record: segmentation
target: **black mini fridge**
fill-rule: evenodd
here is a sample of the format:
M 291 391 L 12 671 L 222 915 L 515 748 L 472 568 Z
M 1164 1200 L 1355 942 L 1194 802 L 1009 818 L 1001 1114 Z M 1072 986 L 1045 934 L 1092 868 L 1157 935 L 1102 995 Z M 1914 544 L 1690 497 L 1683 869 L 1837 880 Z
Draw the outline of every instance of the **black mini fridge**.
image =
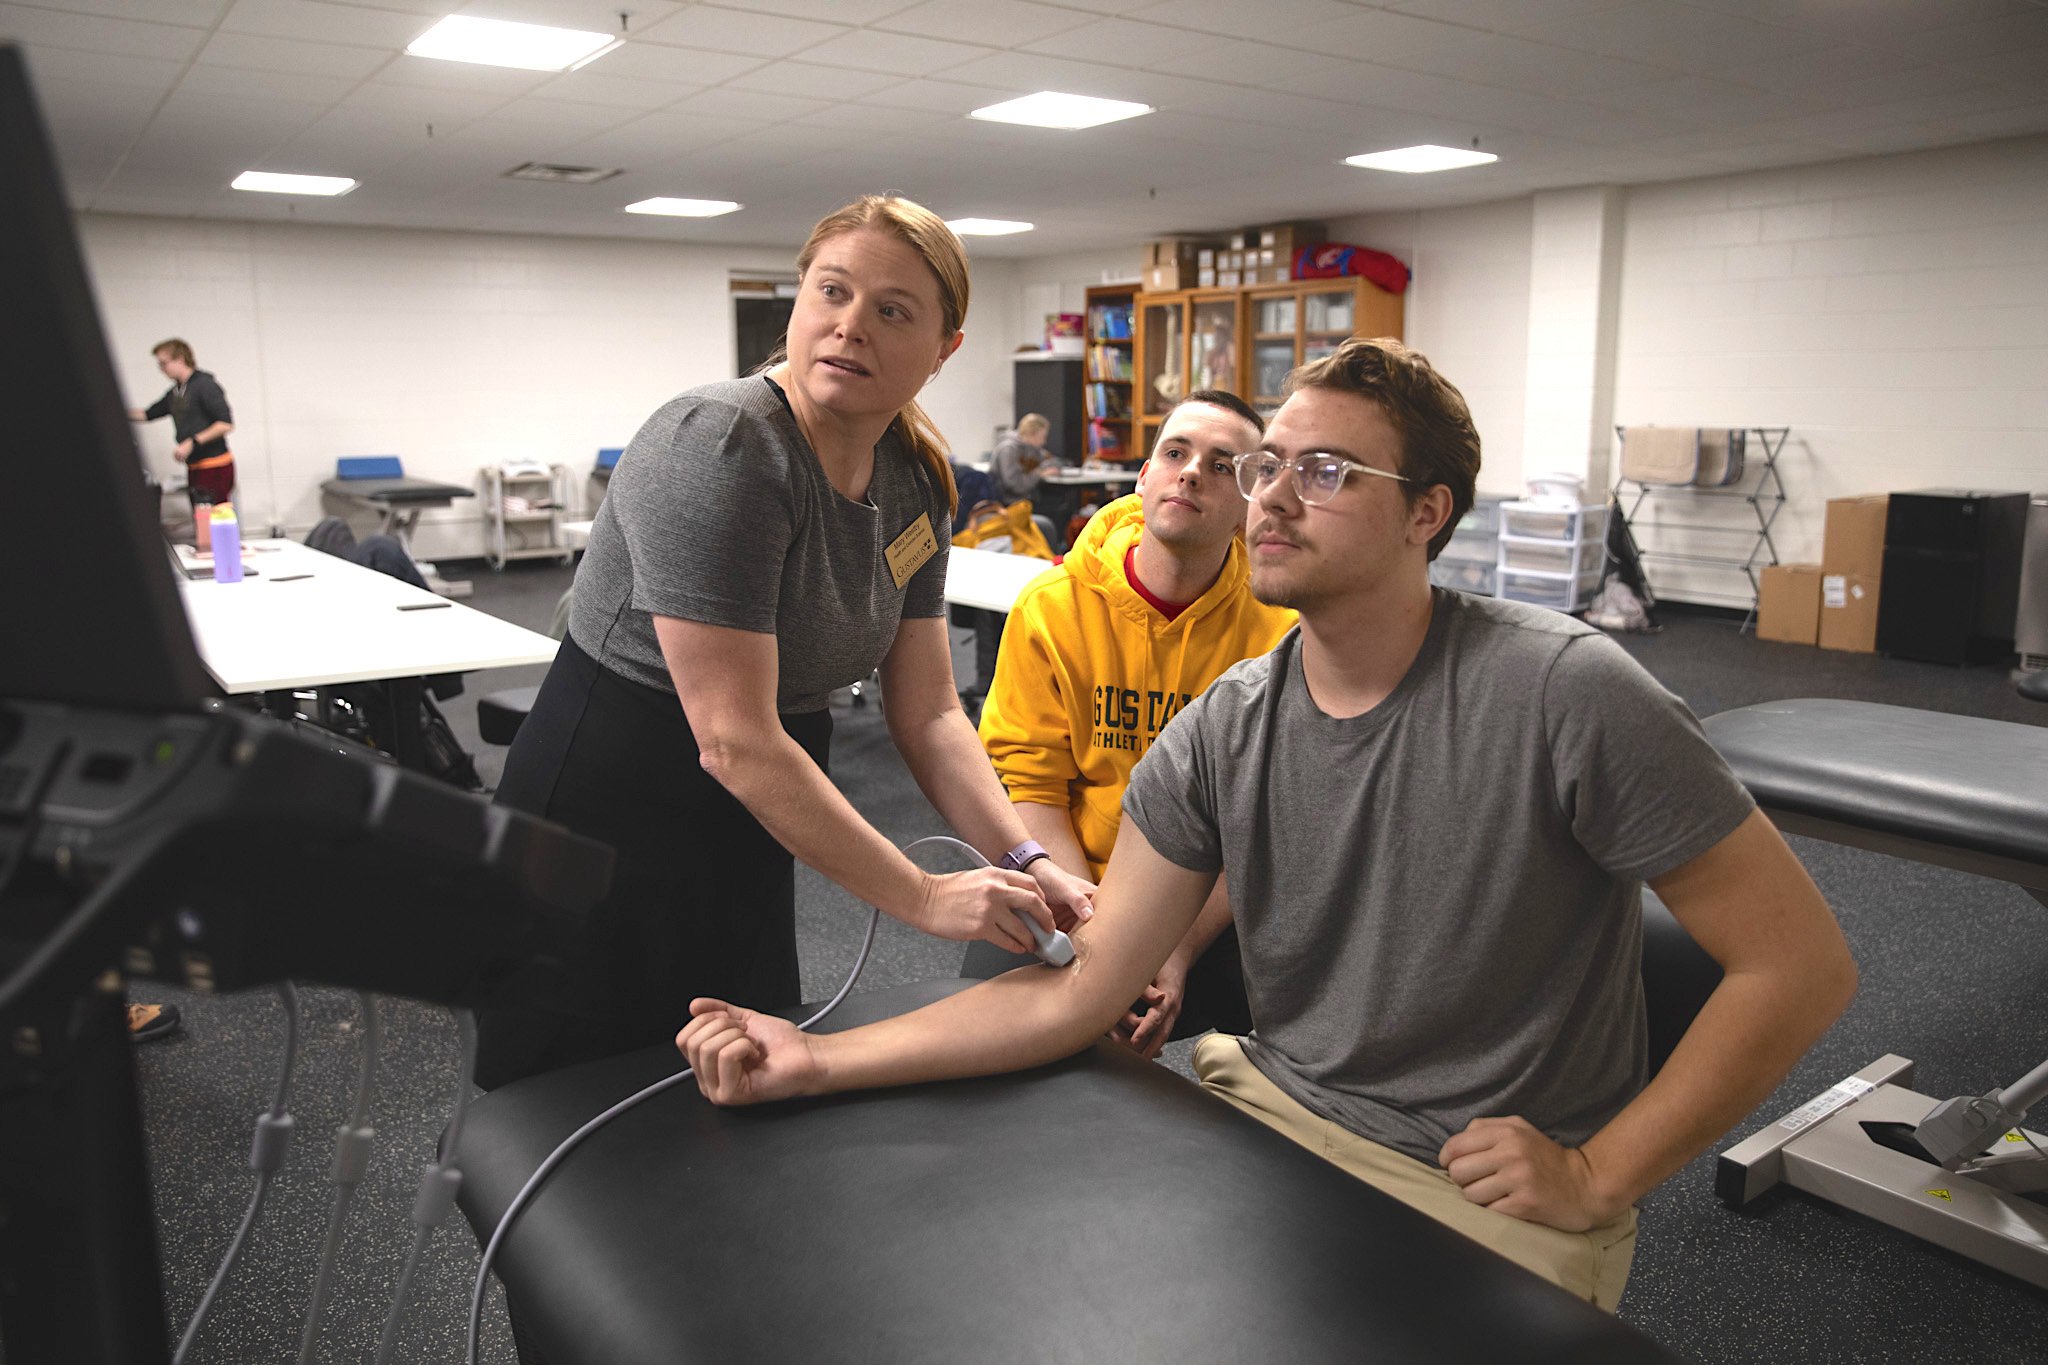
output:
M 2001 660 L 2012 651 L 2028 494 L 1956 489 L 1928 489 L 1890 495 L 1876 645 L 1881 654 L 1956 665 Z

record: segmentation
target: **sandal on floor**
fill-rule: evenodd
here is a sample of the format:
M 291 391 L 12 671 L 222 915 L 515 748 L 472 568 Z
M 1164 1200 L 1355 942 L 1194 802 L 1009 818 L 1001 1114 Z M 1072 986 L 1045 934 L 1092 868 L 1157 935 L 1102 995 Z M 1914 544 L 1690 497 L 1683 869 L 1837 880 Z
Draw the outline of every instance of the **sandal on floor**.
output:
M 126 1007 L 130 1040 L 137 1042 L 150 1041 L 167 1036 L 180 1028 L 180 1013 L 177 1007 L 168 1005 L 131 1004 Z

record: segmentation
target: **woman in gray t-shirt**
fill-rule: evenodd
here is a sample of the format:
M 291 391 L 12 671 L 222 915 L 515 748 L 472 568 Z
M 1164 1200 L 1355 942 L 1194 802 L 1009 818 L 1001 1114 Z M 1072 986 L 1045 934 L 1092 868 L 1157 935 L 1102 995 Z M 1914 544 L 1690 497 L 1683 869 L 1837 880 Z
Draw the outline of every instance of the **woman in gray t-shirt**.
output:
M 497 800 L 612 844 L 619 856 L 612 886 L 556 979 L 480 1019 L 478 1078 L 486 1085 L 672 1039 L 699 994 L 785 1007 L 799 1001 L 792 853 L 864 901 L 937 936 L 1031 950 L 1021 915 L 1064 929 L 1086 912 L 1091 886 L 1063 872 L 1026 837 L 954 693 L 942 590 L 954 491 L 943 448 L 914 397 L 959 345 L 969 286 L 960 242 L 931 212 L 902 199 L 868 195 L 820 221 L 798 257 L 800 283 L 782 360 L 762 376 L 699 387 L 669 402 L 648 420 L 618 462 L 577 577 L 568 636 L 509 755 Z M 999 867 L 942 875 L 922 873 L 848 803 L 826 776 L 830 693 L 882 669 L 889 731 L 918 784 L 948 822 Z

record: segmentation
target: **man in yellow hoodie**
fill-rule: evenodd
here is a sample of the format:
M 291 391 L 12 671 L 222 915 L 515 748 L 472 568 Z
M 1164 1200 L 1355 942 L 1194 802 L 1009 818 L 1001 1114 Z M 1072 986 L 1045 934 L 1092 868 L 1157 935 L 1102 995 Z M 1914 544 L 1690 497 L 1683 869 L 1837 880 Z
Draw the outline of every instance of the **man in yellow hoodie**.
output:
M 1243 400 L 1222 391 L 1197 391 L 1169 412 L 1134 492 L 1093 516 L 1062 564 L 1026 585 L 1012 608 L 979 728 L 981 737 L 1030 836 L 1065 870 L 1098 881 L 1113 849 L 1130 772 L 1172 716 L 1233 664 L 1269 651 L 1295 623 L 1294 611 L 1260 603 L 1252 596 L 1242 530 L 1247 505 L 1236 487 L 1234 457 L 1258 446 L 1265 424 Z M 1116 1032 L 1143 1056 L 1154 1057 L 1169 1039 L 1216 1027 L 1241 1034 L 1251 1029 L 1230 910 L 1221 879 L 1194 925 Z M 970 950 L 963 974 L 984 977 L 1030 961 L 990 946 L 986 954 Z

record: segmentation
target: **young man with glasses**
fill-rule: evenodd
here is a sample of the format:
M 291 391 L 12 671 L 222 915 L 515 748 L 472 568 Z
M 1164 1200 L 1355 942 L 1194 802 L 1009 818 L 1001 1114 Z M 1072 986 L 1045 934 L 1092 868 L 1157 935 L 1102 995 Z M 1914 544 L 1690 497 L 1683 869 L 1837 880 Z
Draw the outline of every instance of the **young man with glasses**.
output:
M 712 1100 L 731 1103 L 1020 1068 L 1067 1054 L 1097 1034 L 1179 940 L 1220 872 L 1227 878 L 1255 1025 L 1247 1039 L 1207 1038 L 1195 1057 L 1204 1087 L 1346 1169 L 1576 1293 L 1614 1308 L 1634 1249 L 1634 1202 L 1751 1111 L 1848 1003 L 1855 967 L 1815 886 L 1703 737 L 1691 713 L 1605 636 L 1560 613 L 1432 588 L 1425 569 L 1472 499 L 1480 444 L 1461 394 L 1400 342 L 1354 340 L 1297 373 L 1260 449 L 1238 460 L 1256 595 L 1300 611 L 1300 627 L 1267 656 L 1234 667 L 1183 712 L 1134 772 L 1094 921 L 1073 936 L 1081 969 L 1018 971 L 899 1019 L 823 1038 L 708 1000 L 678 1039 Z M 1647 882 L 1725 972 L 1659 1074 L 1648 1079 L 1640 968 L 1640 888 Z
M 1229 667 L 1272 648 L 1294 624 L 1294 611 L 1262 604 L 1252 596 L 1242 531 L 1247 507 L 1237 488 L 1235 460 L 1258 443 L 1265 423 L 1242 399 L 1222 391 L 1193 392 L 1167 413 L 1133 495 L 1113 501 L 1092 518 L 1061 565 L 1027 584 L 1012 607 L 979 732 L 1025 828 L 1043 854 L 1073 874 L 1098 881 L 1115 845 L 1123 795 L 1133 769 L 1170 719 Z M 1220 879 L 1187 934 L 1116 1028 L 1116 1034 L 1146 1058 L 1156 1057 L 1167 1042 L 1215 1027 L 1242 1033 L 1251 1027 L 1225 886 Z M 969 947 L 962 975 L 987 977 L 1037 960 L 982 944 Z

